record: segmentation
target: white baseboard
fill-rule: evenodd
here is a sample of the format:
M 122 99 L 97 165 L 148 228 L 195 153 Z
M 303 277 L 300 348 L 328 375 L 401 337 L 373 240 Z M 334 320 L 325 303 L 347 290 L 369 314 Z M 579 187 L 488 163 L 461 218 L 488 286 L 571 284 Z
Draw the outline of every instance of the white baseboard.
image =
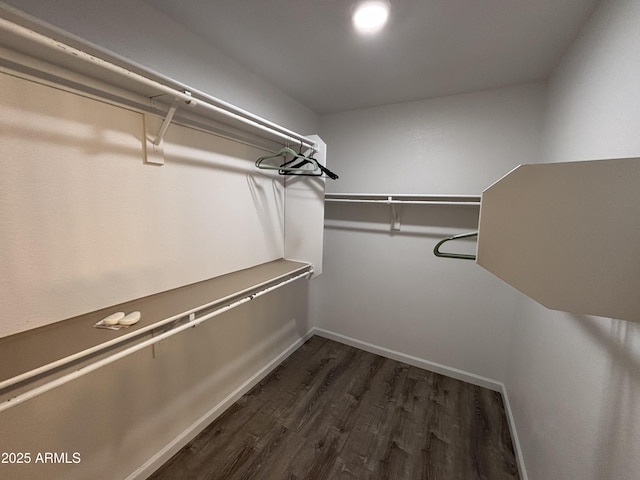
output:
M 495 391 L 502 392 L 502 383 L 497 381 L 455 368 L 449 367 L 417 357 L 358 340 L 354 338 L 322 329 L 315 328 L 311 330 L 313 334 L 345 344 L 388 358 L 395 360 L 430 371 L 441 374 Z
M 528 480 L 525 465 L 524 458 L 520 443 L 515 424 L 515 420 L 505 385 L 501 383 L 501 389 L 500 391 L 502 395 L 510 431 L 519 471 L 520 480 Z
M 136 480 L 145 479 L 186 445 L 234 403 L 270 373 L 314 334 L 312 329 L 301 338 L 286 348 L 283 352 L 262 368 L 221 401 L 202 416 L 177 437 L 126 478 L 126 480 Z

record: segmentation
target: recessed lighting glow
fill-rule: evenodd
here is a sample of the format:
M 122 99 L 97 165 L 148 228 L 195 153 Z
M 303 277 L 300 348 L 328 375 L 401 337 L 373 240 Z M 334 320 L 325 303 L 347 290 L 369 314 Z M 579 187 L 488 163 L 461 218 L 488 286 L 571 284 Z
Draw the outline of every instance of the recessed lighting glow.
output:
M 354 26 L 359 33 L 366 34 L 372 34 L 381 30 L 385 25 L 389 17 L 389 12 L 390 6 L 388 0 L 369 0 L 360 3 L 355 10 L 352 18 Z

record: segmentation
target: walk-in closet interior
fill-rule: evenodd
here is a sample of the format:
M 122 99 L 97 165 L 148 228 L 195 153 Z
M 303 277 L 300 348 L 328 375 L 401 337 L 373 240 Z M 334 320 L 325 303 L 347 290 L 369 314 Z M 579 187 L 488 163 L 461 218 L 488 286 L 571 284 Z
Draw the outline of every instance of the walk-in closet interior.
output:
M 640 476 L 640 76 L 640 0 L 295 0 L 3 0 L 0 11 L 0 479 L 258 479 L 637 480 Z

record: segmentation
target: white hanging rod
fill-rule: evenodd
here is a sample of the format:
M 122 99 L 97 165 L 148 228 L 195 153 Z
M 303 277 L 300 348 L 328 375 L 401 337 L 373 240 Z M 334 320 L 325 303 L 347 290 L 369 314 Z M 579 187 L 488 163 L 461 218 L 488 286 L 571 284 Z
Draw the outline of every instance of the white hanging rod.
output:
M 235 294 L 197 308 L 155 323 L 144 328 L 89 349 L 48 364 L 44 366 L 6 380 L 0 385 L 0 390 L 51 370 L 60 367 L 111 347 L 131 338 L 156 329 L 161 326 L 179 320 L 190 319 L 187 323 L 175 327 L 168 331 L 127 348 L 58 378 L 22 393 L 0 403 L 0 412 L 36 397 L 145 348 L 177 334 L 189 328 L 195 327 L 206 321 L 254 299 L 302 278 L 307 277 L 313 273 L 313 267 L 309 265 L 295 271 L 304 270 L 303 272 L 281 281 L 277 284 L 265 287 L 265 284 L 271 284 L 273 280 L 258 285 L 250 289 L 244 290 L 240 299 L 229 302 L 229 298 L 237 298 L 240 294 Z M 191 318 L 190 315 L 214 306 L 215 305 L 223 305 L 213 311 L 198 318 Z
M 448 195 L 426 194 L 364 194 L 342 193 L 338 194 L 332 193 L 325 193 L 325 202 L 348 203 L 364 203 L 396 205 L 411 205 L 474 206 L 479 206 L 481 197 L 478 195 Z
M 99 344 L 71 355 L 3 381 L 0 384 L 0 391 L 12 386 L 66 365 L 117 345 L 165 325 L 203 311 L 245 295 L 287 278 L 291 275 L 303 272 L 310 274 L 313 270 L 311 266 L 305 266 L 291 272 L 281 275 L 240 291 L 216 300 L 193 308 L 134 331 Z
M 74 61 L 79 61 L 94 67 L 116 74 L 122 78 L 152 89 L 154 93 L 149 97 L 167 95 L 176 100 L 182 100 L 186 105 L 203 109 L 226 117 L 279 138 L 289 144 L 303 145 L 317 152 L 317 146 L 306 137 L 226 102 L 199 91 L 190 88 L 171 80 L 171 83 L 178 84 L 180 88 L 174 88 L 135 72 L 131 69 L 120 66 L 67 44 L 0 17 L 0 29 L 9 34 L 66 56 Z M 152 73 L 142 67 L 134 66 L 139 70 Z M 89 46 L 94 50 L 101 50 L 93 46 Z M 161 77 L 157 73 L 150 76 Z M 126 64 L 125 60 L 119 59 L 122 63 Z

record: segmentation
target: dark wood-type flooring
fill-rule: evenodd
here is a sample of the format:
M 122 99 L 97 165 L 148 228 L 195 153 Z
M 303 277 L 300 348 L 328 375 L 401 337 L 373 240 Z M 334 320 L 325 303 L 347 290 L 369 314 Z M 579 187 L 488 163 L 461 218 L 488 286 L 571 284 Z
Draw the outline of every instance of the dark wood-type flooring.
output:
M 501 394 L 319 337 L 314 336 L 150 477 L 154 480 L 245 479 L 272 480 L 322 479 L 367 480 L 439 479 L 446 480 L 511 480 L 519 478 Z

